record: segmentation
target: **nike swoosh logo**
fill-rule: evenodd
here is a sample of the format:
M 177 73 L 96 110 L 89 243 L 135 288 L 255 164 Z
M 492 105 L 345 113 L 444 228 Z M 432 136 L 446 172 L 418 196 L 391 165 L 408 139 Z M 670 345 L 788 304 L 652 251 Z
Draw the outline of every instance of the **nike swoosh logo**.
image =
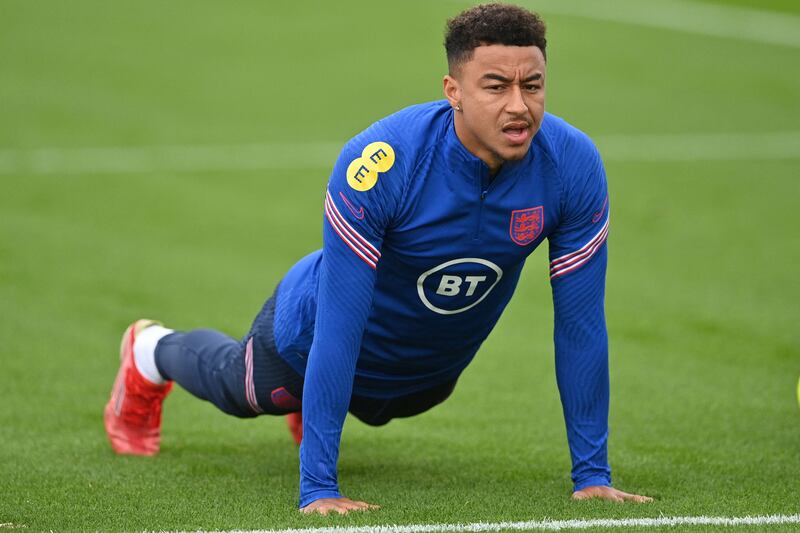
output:
M 606 196 L 602 208 L 594 214 L 592 219 L 592 223 L 596 223 L 599 222 L 602 217 L 604 212 L 605 212 L 608 201 L 608 196 Z
M 339 194 L 346 206 L 356 218 L 360 220 L 364 218 L 364 209 L 362 205 L 357 211 L 355 208 L 348 200 L 341 191 Z

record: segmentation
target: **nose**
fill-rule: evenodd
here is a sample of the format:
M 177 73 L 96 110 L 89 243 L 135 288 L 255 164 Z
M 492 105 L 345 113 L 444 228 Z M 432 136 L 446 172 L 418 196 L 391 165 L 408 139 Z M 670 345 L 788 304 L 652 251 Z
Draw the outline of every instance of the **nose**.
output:
M 509 114 L 516 115 L 522 115 L 528 113 L 528 108 L 524 100 L 520 86 L 517 84 L 512 84 L 509 93 L 509 98 L 506 105 L 506 110 Z

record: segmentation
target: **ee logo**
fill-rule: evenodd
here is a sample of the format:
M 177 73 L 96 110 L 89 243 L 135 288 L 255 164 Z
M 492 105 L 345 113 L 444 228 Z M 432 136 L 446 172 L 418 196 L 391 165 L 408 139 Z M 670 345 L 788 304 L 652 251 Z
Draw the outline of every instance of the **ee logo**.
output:
M 346 172 L 347 181 L 350 187 L 361 192 L 367 191 L 373 187 L 377 182 L 380 173 L 385 173 L 391 169 L 395 161 L 395 154 L 393 148 L 388 144 L 384 142 L 374 142 L 367 145 L 363 150 L 361 156 L 353 160 L 349 165 Z

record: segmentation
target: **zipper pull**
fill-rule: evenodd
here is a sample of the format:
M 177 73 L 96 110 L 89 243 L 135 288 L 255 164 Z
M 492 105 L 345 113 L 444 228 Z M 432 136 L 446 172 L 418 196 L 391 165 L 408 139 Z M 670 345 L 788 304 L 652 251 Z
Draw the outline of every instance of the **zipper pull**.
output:
M 482 201 L 483 201 L 487 195 L 488 193 L 488 191 L 487 190 L 483 190 L 480 195 L 481 202 Z

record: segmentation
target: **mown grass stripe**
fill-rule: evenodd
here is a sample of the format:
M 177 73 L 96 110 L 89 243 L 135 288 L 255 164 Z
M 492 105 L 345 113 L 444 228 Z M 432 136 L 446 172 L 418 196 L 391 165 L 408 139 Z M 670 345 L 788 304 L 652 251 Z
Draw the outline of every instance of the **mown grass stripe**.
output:
M 632 161 L 702 161 L 783 160 L 800 158 L 800 131 L 765 133 L 700 133 L 625 135 L 612 135 L 599 137 L 597 143 L 603 158 L 607 160 Z
M 182 172 L 303 168 L 322 168 L 332 166 L 343 143 L 317 142 L 305 143 L 264 143 L 107 147 L 12 149 L 0 150 L 0 174 L 48 175 L 59 174 L 68 175 L 98 173 L 114 174 L 167 172 Z
M 0 175 L 54 175 L 121 174 L 165 172 L 173 173 L 306 168 L 311 169 L 330 169 L 335 161 L 342 143 L 317 141 L 305 143 L 252 143 L 237 145 L 200 145 L 11 149 L 0 150 Z M 800 131 L 753 133 L 635 134 L 600 136 L 596 140 L 604 160 L 628 161 L 773 160 L 800 159 Z

